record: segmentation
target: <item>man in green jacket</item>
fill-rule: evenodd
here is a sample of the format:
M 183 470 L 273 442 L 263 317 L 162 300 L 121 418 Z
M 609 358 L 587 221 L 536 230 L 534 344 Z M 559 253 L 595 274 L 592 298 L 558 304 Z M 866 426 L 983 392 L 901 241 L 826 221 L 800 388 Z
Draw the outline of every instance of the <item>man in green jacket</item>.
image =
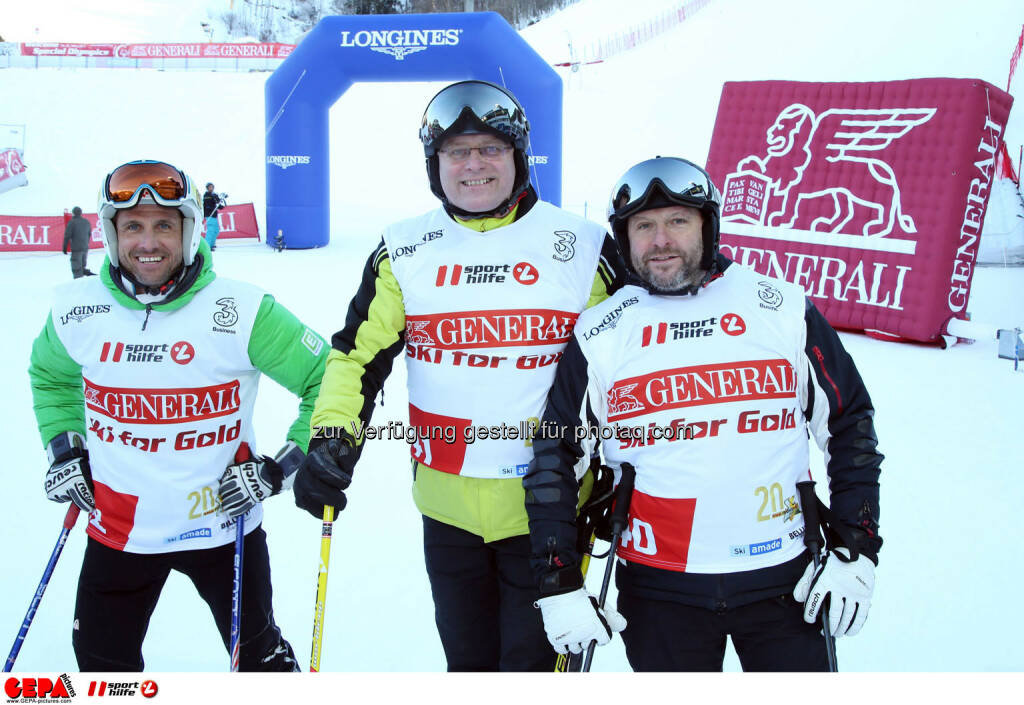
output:
M 141 647 L 152 612 L 171 569 L 187 574 L 210 608 L 227 647 L 230 633 L 236 517 L 245 516 L 240 670 L 298 670 L 293 651 L 274 622 L 267 539 L 261 526 L 262 500 L 289 488 L 307 447 L 310 414 L 319 389 L 327 348 L 323 340 L 259 287 L 215 276 L 210 251 L 202 237 L 203 212 L 196 188 L 183 172 L 164 162 L 138 161 L 118 166 L 104 180 L 98 208 L 107 256 L 99 275 L 58 287 L 49 317 L 32 350 L 30 373 L 36 419 L 51 464 L 44 483 L 49 500 L 74 503 L 89 514 L 88 538 L 78 586 L 72 642 L 82 671 L 136 671 L 144 669 Z M 254 455 L 253 410 L 261 371 L 300 397 L 298 416 L 288 431 L 286 444 L 274 458 Z

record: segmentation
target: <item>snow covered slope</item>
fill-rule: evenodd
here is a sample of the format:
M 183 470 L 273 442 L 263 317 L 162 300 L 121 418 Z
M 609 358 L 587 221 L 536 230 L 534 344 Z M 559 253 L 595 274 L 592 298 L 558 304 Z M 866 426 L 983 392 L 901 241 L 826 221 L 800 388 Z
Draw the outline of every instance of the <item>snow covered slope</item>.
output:
M 1012 588 L 1024 579 L 1016 538 L 1024 496 L 1021 477 L 1024 371 L 1015 373 L 987 341 L 943 351 L 843 335 L 875 401 L 883 464 L 881 529 L 885 540 L 871 615 L 861 635 L 839 643 L 840 665 L 849 671 L 977 671 L 1022 669 L 1024 619 L 1012 605 Z M 715 0 L 685 23 L 639 48 L 574 73 L 565 70 L 565 205 L 602 222 L 609 185 L 628 165 L 659 153 L 705 160 L 723 81 L 773 79 L 857 81 L 936 76 L 975 77 L 1005 86 L 1008 57 L 1024 20 L 1024 8 L 1015 0 L 975 3 L 863 0 L 855 5 L 794 0 Z M 112 70 L 0 70 L 0 123 L 26 123 L 29 186 L 0 195 L 0 213 L 55 213 L 76 204 L 90 211 L 101 179 L 111 167 L 130 158 L 169 159 L 239 200 L 263 205 L 263 75 Z M 278 254 L 260 245 L 226 244 L 215 253 L 219 274 L 261 283 L 308 324 L 328 336 L 340 326 L 363 264 L 386 222 L 433 207 L 415 134 L 421 111 L 438 84 L 374 84 L 354 86 L 332 110 L 332 243 L 325 249 Z M 411 501 L 408 448 L 398 441 L 370 442 L 357 469 L 348 507 L 336 524 L 322 665 L 326 671 L 435 671 L 444 669 L 422 557 L 420 518 Z M 0 256 L 0 289 L 6 345 L 0 347 L 4 394 L 0 404 L 0 442 L 5 462 L 6 510 L 0 556 L 6 568 L 0 594 L 0 635 L 14 636 L 59 530 L 63 509 L 46 501 L 41 486 L 46 460 L 34 426 L 26 370 L 32 340 L 44 323 L 51 286 L 69 277 L 66 259 L 55 256 Z M 267 503 L 277 619 L 304 664 L 308 662 L 320 524 L 281 497 Z M 144 650 L 148 667 L 155 671 L 222 670 L 228 662 L 205 606 L 185 579 L 173 576 L 157 609 Z M 19 660 L 19 669 L 49 672 L 75 670 L 70 635 L 77 569 L 85 539 L 79 527 L 67 547 Z M 611 34 L 671 4 L 649 0 L 629 12 L 610 0 L 587 0 L 523 32 L 550 62 L 565 61 L 568 45 Z M 970 307 L 975 319 L 1005 326 L 1024 324 L 1024 270 L 983 267 L 976 272 Z M 261 389 L 256 422 L 263 453 L 276 451 L 297 405 L 288 393 L 267 381 Z M 398 362 L 373 423 L 406 419 L 405 370 Z M 596 654 L 594 671 L 628 671 L 620 639 Z M 68 35 L 75 42 L 115 37 Z M 820 486 L 826 482 L 819 462 L 813 467 Z

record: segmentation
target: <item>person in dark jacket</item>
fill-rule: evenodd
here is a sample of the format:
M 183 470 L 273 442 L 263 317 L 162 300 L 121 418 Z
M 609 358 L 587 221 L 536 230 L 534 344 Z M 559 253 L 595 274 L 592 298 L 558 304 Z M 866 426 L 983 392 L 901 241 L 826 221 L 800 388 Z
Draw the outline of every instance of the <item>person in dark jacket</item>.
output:
M 76 205 L 72 210 L 72 216 L 65 227 L 62 252 L 67 255 L 70 247 L 71 259 L 71 267 L 74 279 L 95 274 L 86 268 L 86 263 L 92 226 L 87 219 L 82 216 L 82 209 Z
M 214 192 L 214 183 L 208 182 L 205 187 L 206 191 L 203 195 L 203 199 L 204 217 L 206 221 L 206 239 L 211 250 L 215 250 L 215 243 L 220 230 L 217 216 L 217 212 L 226 205 L 221 196 Z
M 661 156 L 632 166 L 614 186 L 607 213 L 627 267 L 627 284 L 603 302 L 581 313 L 556 371 L 524 485 L 535 573 L 542 597 L 538 602 L 551 643 L 578 652 L 594 640 L 604 644 L 625 618 L 622 636 L 628 661 L 636 671 L 721 671 L 728 635 L 745 671 L 825 671 L 829 665 L 818 612 L 826 612 L 833 636 L 855 636 L 867 620 L 879 550 L 879 480 L 882 455 L 877 449 L 872 403 L 860 374 L 835 331 L 798 285 L 758 274 L 718 253 L 721 194 L 704 169 L 686 160 Z M 616 553 L 617 607 L 598 608 L 583 586 L 577 522 L 577 461 L 588 454 L 582 440 L 599 438 L 604 458 L 619 478 L 626 464 L 636 469 L 627 525 Z M 824 450 L 830 508 L 810 498 L 826 521 L 827 555 L 817 566 L 805 548 L 805 511 L 797 484 L 810 479 L 808 435 Z

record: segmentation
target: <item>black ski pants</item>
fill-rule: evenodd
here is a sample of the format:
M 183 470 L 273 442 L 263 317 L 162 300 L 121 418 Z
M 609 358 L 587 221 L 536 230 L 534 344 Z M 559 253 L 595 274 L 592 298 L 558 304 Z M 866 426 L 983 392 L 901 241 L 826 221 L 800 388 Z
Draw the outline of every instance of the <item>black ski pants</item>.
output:
M 485 543 L 480 536 L 424 516 L 424 546 L 426 566 L 435 606 L 435 619 L 450 671 L 554 671 L 556 655 L 546 637 L 541 612 L 533 604 L 538 597 L 538 589 L 530 567 L 530 544 L 528 534 Z
M 622 634 L 628 660 L 634 671 L 722 671 L 727 635 L 731 638 L 744 671 L 827 671 L 827 662 L 824 639 L 820 631 L 820 624 L 809 624 L 803 621 L 801 604 L 788 594 L 722 610 L 713 610 L 665 601 L 661 601 L 619 592 L 618 609 L 629 623 Z
M 211 610 L 225 647 L 229 648 L 233 587 L 234 543 L 210 549 L 148 554 L 132 553 L 111 549 L 89 537 L 86 547 L 78 586 L 72 641 L 80 671 L 143 671 L 144 665 L 141 647 L 160 594 L 171 570 L 177 570 L 189 578 Z M 239 667 L 243 671 L 290 671 L 298 668 L 291 647 L 282 637 L 273 617 L 269 557 L 264 529 L 258 527 L 246 536 L 243 563 L 242 605 Z

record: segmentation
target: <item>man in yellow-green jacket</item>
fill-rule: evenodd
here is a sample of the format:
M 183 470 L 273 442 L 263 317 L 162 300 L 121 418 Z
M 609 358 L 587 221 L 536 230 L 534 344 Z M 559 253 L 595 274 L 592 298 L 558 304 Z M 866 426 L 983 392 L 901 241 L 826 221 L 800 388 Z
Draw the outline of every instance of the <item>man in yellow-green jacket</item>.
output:
M 294 488 L 297 504 L 319 518 L 327 505 L 341 511 L 374 404 L 395 357 L 404 350 L 408 369 L 409 421 L 418 431 L 410 450 L 415 461 L 413 495 L 424 522 L 425 561 L 435 604 L 436 621 L 450 671 L 551 671 L 556 660 L 534 602 L 540 595 L 530 568 L 530 547 L 522 481 L 532 457 L 531 430 L 541 417 L 556 365 L 582 310 L 603 300 L 621 284 L 623 270 L 614 242 L 603 228 L 538 199 L 530 182 L 527 156 L 529 123 L 516 97 L 494 84 L 465 80 L 446 87 L 428 104 L 420 129 L 431 189 L 443 204 L 439 209 L 389 226 L 366 264 L 361 285 L 350 305 L 344 327 L 334 335 L 321 390 L 313 414 L 310 453 L 298 473 Z M 577 475 L 587 497 L 590 480 L 583 465 Z

